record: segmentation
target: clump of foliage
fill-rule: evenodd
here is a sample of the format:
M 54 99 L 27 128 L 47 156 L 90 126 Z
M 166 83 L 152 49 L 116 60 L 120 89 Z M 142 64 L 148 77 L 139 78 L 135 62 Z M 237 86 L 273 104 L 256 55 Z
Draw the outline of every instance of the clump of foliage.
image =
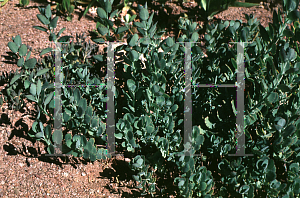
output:
M 227 156 L 235 153 L 235 112 L 236 92 L 234 88 L 204 88 L 192 87 L 192 97 L 193 105 L 192 118 L 193 128 L 187 143 L 183 143 L 185 83 L 184 74 L 185 47 L 178 42 L 197 42 L 199 38 L 197 23 L 184 19 L 179 20 L 179 27 L 183 33 L 177 41 L 171 37 L 161 40 L 161 35 L 165 32 L 156 32 L 157 24 L 153 22 L 153 13 L 148 13 L 147 4 L 139 7 L 139 21 L 135 15 L 127 18 L 139 32 L 131 35 L 129 23 L 115 28 L 113 19 L 118 11 L 112 11 L 111 4 L 104 4 L 98 8 L 98 37 L 93 38 L 93 42 L 115 41 L 123 35 L 129 35 L 127 43 L 117 47 L 114 52 L 125 51 L 121 62 L 116 63 L 116 94 L 115 98 L 116 128 L 115 134 L 117 150 L 124 153 L 132 153 L 132 158 L 129 166 L 134 173 L 133 179 L 139 183 L 142 195 L 151 194 L 161 196 L 173 195 L 185 197 L 267 197 L 297 197 L 300 193 L 299 155 L 300 115 L 299 71 L 300 67 L 299 44 L 300 33 L 298 5 L 299 0 L 284 1 L 284 13 L 273 11 L 273 22 L 265 29 L 254 16 L 245 15 L 248 22 L 236 21 L 218 21 L 208 24 L 205 35 L 206 57 L 196 44 L 192 44 L 192 84 L 232 84 L 236 81 L 237 49 L 228 42 L 245 42 L 245 118 L 246 152 L 255 155 L 241 157 Z M 25 105 L 23 99 L 26 98 L 34 103 L 37 111 L 36 120 L 28 133 L 32 138 L 45 142 L 48 153 L 53 153 L 54 143 L 59 139 L 63 139 L 63 152 L 93 161 L 110 157 L 106 149 L 96 147 L 106 143 L 105 131 L 106 103 L 106 87 L 62 87 L 62 126 L 67 129 L 61 133 L 52 133 L 53 124 L 54 92 L 53 54 L 39 62 L 35 59 L 30 59 L 30 52 L 22 42 L 19 35 L 7 44 L 17 60 L 20 71 L 4 76 L 10 81 L 3 94 L 5 102 L 21 104 L 20 108 Z M 92 45 L 82 42 L 83 36 L 77 36 L 77 42 L 64 45 L 62 52 L 63 84 L 96 84 L 105 83 L 105 72 L 100 72 L 108 57 L 106 48 L 101 56 Z M 35 26 L 39 30 L 49 33 L 49 40 L 55 43 L 70 41 L 70 36 L 61 36 L 64 29 L 54 34 L 58 18 L 52 18 L 50 6 L 39 8 L 40 13 L 37 17 L 47 28 Z M 52 52 L 53 48 L 46 48 L 41 55 Z M 50 120 L 45 120 L 46 114 Z

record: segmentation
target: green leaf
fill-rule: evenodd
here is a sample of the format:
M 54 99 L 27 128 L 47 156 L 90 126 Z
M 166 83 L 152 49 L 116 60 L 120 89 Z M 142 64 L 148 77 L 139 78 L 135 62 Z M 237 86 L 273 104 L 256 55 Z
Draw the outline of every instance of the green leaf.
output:
M 65 27 L 63 28 L 58 32 L 57 37 L 57 38 L 60 37 L 60 36 L 62 33 L 66 28 Z
M 249 185 L 244 185 L 240 187 L 239 192 L 241 194 L 245 194 L 249 191 L 250 187 Z
M 225 27 L 228 27 L 229 25 L 229 21 L 225 21 L 224 23 Z
M 139 55 L 137 51 L 133 50 L 131 50 L 130 53 L 130 55 L 133 61 L 137 61 L 139 59 Z
M 106 35 L 108 32 L 109 31 L 108 28 L 104 27 L 98 27 L 97 30 L 102 36 Z
M 26 57 L 26 61 L 30 58 L 31 54 L 31 51 L 29 51 Z
M 128 140 L 132 140 L 134 136 L 133 137 L 133 132 L 132 131 L 128 131 L 127 134 L 127 138 Z
M 22 57 L 26 55 L 27 53 L 27 46 L 24 44 L 23 43 L 19 49 L 19 55 Z
M 55 130 L 53 133 L 52 138 L 53 142 L 57 143 L 55 144 L 60 144 L 62 142 L 63 136 L 62 132 L 58 130 Z
M 235 21 L 234 26 L 233 24 L 233 28 L 235 29 L 235 32 L 240 26 L 241 25 L 239 21 Z
M 96 154 L 94 153 L 90 153 L 90 160 L 93 162 L 97 160 Z
M 92 106 L 88 106 L 86 112 L 84 113 L 92 117 L 93 111 L 93 110 Z
M 49 68 L 44 68 L 46 69 L 43 69 L 37 72 L 36 77 L 39 76 L 43 75 L 49 71 Z
M 183 186 L 185 184 L 185 180 L 181 180 L 178 184 L 179 187 Z
M 49 106 L 50 109 L 54 109 L 54 99 L 50 101 Z
M 100 18 L 105 19 L 107 18 L 107 14 L 103 8 L 99 7 L 97 9 L 97 13 Z
M 34 96 L 30 95 L 25 95 L 25 97 L 32 101 L 37 102 L 36 98 Z
M 175 104 L 171 107 L 171 112 L 173 113 L 177 111 L 178 110 L 178 106 L 179 105 Z
M 197 137 L 195 140 L 197 146 L 198 144 L 199 146 L 203 144 L 204 140 L 204 136 L 200 135 L 198 136 Z
M 71 36 L 63 36 L 57 40 L 59 41 L 57 42 L 69 42 L 70 38 L 74 38 Z
M 122 27 L 118 27 L 116 31 L 116 34 L 119 34 L 124 32 L 128 30 L 129 30 L 129 28 L 125 26 L 120 26 Z
M 112 19 L 115 15 L 116 17 L 116 14 L 120 11 L 117 9 L 113 11 L 110 16 L 109 19 Z
M 36 86 L 33 82 L 30 87 L 30 93 L 34 96 L 36 96 L 37 87 Z
M 153 18 L 154 14 L 154 12 L 152 12 L 151 17 L 150 15 L 148 22 L 147 20 L 147 25 L 150 29 L 150 26 L 152 23 Z
M 46 32 L 49 31 L 45 28 L 40 26 L 33 26 L 33 28 Z
M 147 127 L 146 125 L 146 128 L 147 134 L 151 134 L 154 130 L 154 127 L 148 125 Z
M 288 12 L 287 18 L 293 21 L 297 21 L 300 17 L 300 15 L 299 11 L 295 10 L 293 11 L 289 13 Z
M 267 172 L 266 177 L 267 182 L 270 182 L 274 180 L 275 178 L 276 180 L 276 173 L 272 171 L 268 171 L 270 172 Z
M 241 32 L 241 37 L 243 42 L 247 42 L 248 41 L 249 29 L 245 27 L 244 27 Z
M 275 126 L 277 130 L 281 130 L 284 126 L 286 124 L 286 120 L 282 118 L 277 118 L 279 119 L 276 125 Z M 276 119 L 275 120 L 276 122 Z
M 295 173 L 298 173 L 299 171 L 299 163 L 293 163 L 289 166 L 289 170 Z
M 70 5 L 69 9 L 68 10 L 69 13 L 73 13 L 73 12 L 75 8 L 75 6 L 74 5 Z M 67 18 L 70 17 L 71 20 L 70 21 L 72 20 L 73 16 L 71 15 L 66 18 L 68 19 L 67 20 L 69 19 Z
M 57 15 L 56 17 L 52 19 L 49 25 L 51 28 L 55 29 L 57 26 L 57 22 L 59 17 Z
M 146 28 L 145 24 L 140 22 L 134 22 L 133 24 L 138 27 L 141 28 Z
M 46 17 L 40 14 L 37 14 L 37 19 L 38 17 L 39 21 L 45 25 L 48 25 L 50 22 Z
M 51 132 L 51 126 L 49 125 L 48 124 L 45 128 L 45 138 L 48 139 L 50 138 Z M 70 135 L 71 135 L 71 134 L 70 133 Z
M 78 104 L 79 104 L 81 97 L 80 91 L 76 88 L 75 87 L 74 94 L 74 98 L 77 103 Z
M 115 138 L 120 139 L 122 139 L 123 135 L 122 133 L 115 133 Z
M 54 150 L 55 150 L 53 145 L 51 143 L 47 148 L 47 152 L 50 154 L 54 154 Z
M 14 43 L 18 46 L 16 47 L 20 47 L 22 43 L 21 40 L 21 38 L 18 34 L 14 39 Z
M 231 58 L 231 62 L 235 69 L 237 69 L 237 63 L 235 59 L 233 58 Z
M 288 0 L 286 5 L 285 5 L 288 11 L 290 11 L 290 12 L 294 10 L 298 7 L 297 3 L 300 3 L 294 0 Z
M 283 135 L 283 137 L 287 137 L 294 133 L 296 131 L 296 127 L 293 125 L 289 125 L 289 126 L 285 128 Z
M 228 30 L 231 34 L 231 36 L 235 36 L 235 30 L 231 25 L 230 27 L 229 25 Z
M 9 42 L 8 45 L 9 49 L 14 53 L 16 54 L 18 52 L 18 48 L 16 44 L 13 42 Z
M 69 113 L 68 115 L 66 112 L 63 112 L 63 122 L 65 123 L 69 121 L 70 119 Z
M 195 31 L 192 35 L 191 39 L 193 42 L 197 42 L 199 38 L 199 34 L 196 32 Z
M 170 37 L 169 36 L 166 40 L 166 43 L 168 47 L 172 47 L 174 44 L 173 39 Z
M 278 101 L 278 93 L 274 92 L 273 92 L 267 97 L 269 98 L 267 98 L 270 103 L 274 103 Z
M 90 154 L 89 150 L 85 149 L 84 148 L 83 157 L 85 159 L 89 159 L 90 155 Z
M 87 105 L 87 100 L 84 98 L 83 98 L 79 101 L 78 105 L 80 109 L 81 108 L 83 111 L 84 113 L 86 111 Z
M 157 85 L 153 85 L 152 90 L 154 93 L 158 93 L 160 89 L 161 88 Z
M 262 37 L 264 41 L 269 42 L 270 40 L 270 38 L 267 31 L 266 30 L 261 24 L 259 24 L 260 34 Z
M 131 165 L 136 168 L 140 168 L 142 166 L 137 163 L 135 163 Z
M 205 34 L 204 38 L 205 38 L 207 42 L 208 40 L 208 43 L 211 39 L 211 35 L 209 34 Z
M 135 81 L 131 79 L 128 79 L 127 81 L 127 85 L 129 89 L 133 92 L 134 92 L 136 88 Z
M 163 106 L 165 103 L 165 98 L 163 96 L 160 96 L 156 97 L 156 104 L 160 106 Z
M 44 133 L 43 132 L 39 132 L 34 136 L 38 139 L 39 139 L 43 137 L 44 137 Z
M 200 3 L 202 4 L 200 4 L 202 8 L 206 11 L 208 10 L 208 6 L 210 6 L 206 3 L 208 2 L 209 4 L 209 1 L 205 0 L 201 0 Z
M 89 124 L 91 120 L 91 116 L 86 114 L 84 116 L 84 122 L 87 126 Z
M 213 128 L 213 124 L 210 122 L 208 117 L 205 118 L 205 123 L 208 128 L 211 129 Z
M 200 190 L 203 191 L 206 189 L 207 185 L 205 182 L 201 182 L 200 185 Z
M 277 125 L 282 126 L 283 127 L 286 123 L 285 119 L 281 118 L 277 123 Z
M 85 9 L 84 13 L 83 13 L 82 17 L 86 15 L 89 10 L 93 5 L 96 1 L 97 0 L 92 0 L 94 1 L 91 1 Z
M 65 139 L 66 139 L 66 143 L 67 147 L 71 148 L 72 144 L 72 141 L 68 139 L 67 141 L 66 137 L 67 139 L 67 135 L 70 135 L 70 136 L 72 135 L 68 133 L 68 134 L 67 133 Z M 72 138 L 73 137 L 71 137 L 71 138 Z
M 30 81 L 26 80 L 25 79 L 24 84 L 25 89 L 29 88 L 29 87 L 31 83 Z
M 291 48 L 289 48 L 289 50 L 287 54 L 287 58 L 289 61 L 293 61 L 297 58 L 297 54 L 295 50 Z
M 142 8 L 140 11 L 140 14 L 139 12 L 141 20 L 145 21 L 148 20 L 149 16 L 148 10 L 146 8 Z
M 39 96 L 41 92 L 42 83 L 41 83 L 40 79 L 38 79 L 37 86 L 37 96 Z
M 141 158 L 139 159 L 138 159 L 136 163 L 137 163 L 141 166 L 143 163 L 143 159 Z
M 27 60 L 24 65 L 25 67 L 25 69 L 33 69 L 35 66 L 37 62 L 38 61 L 34 58 Z
M 97 55 L 93 56 L 94 59 L 99 61 L 103 61 L 103 55 Z
M 140 177 L 137 175 L 132 175 L 132 176 L 134 180 L 139 182 L 140 181 Z
M 54 92 L 51 92 L 47 97 L 44 102 L 44 106 L 46 106 L 51 100 L 54 94 Z
M 10 85 L 14 84 L 21 76 L 20 74 L 16 74 L 12 79 L 10 83 Z
M 52 51 L 54 49 L 52 48 L 46 48 L 45 50 L 44 48 L 40 54 L 40 56 L 41 56 Z
M 137 16 L 138 15 L 134 15 L 130 17 L 129 23 L 133 21 L 134 21 L 134 20 Z
M 108 14 L 109 13 L 112 11 L 112 5 L 110 0 L 108 0 L 103 4 L 105 4 L 104 8 L 105 6 L 105 10 Z
M 49 40 L 50 41 L 54 41 L 55 43 L 56 39 L 57 39 L 55 34 L 54 33 L 50 33 Z
M 51 10 L 50 4 L 48 4 L 45 9 L 45 16 L 49 19 L 50 19 L 52 15 Z
M 132 47 L 136 45 L 139 38 L 138 34 L 134 34 L 131 38 L 128 44 Z

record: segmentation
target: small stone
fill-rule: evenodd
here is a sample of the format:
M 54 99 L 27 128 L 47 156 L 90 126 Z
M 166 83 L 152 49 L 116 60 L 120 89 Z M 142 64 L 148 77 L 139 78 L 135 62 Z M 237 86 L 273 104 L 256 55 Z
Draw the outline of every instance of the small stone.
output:
M 87 175 L 83 172 L 82 171 L 82 176 L 86 176 Z

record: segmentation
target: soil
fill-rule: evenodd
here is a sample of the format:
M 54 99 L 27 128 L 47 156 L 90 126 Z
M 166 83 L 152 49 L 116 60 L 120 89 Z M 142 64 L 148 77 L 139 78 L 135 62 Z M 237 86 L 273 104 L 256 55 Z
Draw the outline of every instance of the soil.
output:
M 9 109 L 6 102 L 1 108 L 0 131 L 0 197 L 117 197 L 139 197 L 139 190 L 134 188 L 135 182 L 132 181 L 132 173 L 127 167 L 128 161 L 122 156 L 114 157 L 108 160 L 97 161 L 93 163 L 87 162 L 81 158 L 45 157 L 45 148 L 43 144 L 36 142 L 32 142 L 31 138 L 27 136 L 27 132 L 34 121 L 30 116 L 34 111 L 33 107 L 28 103 L 27 109 L 20 112 Z M 9 49 L 7 46 L 8 42 L 12 41 L 12 36 L 20 35 L 23 43 L 27 44 L 37 51 L 32 51 L 32 57 L 38 58 L 39 49 L 43 49 L 47 46 L 48 37 L 45 32 L 39 31 L 32 28 L 32 26 L 41 24 L 38 20 L 36 16 L 39 12 L 37 6 L 44 7 L 45 3 L 32 0 L 27 8 L 22 8 L 18 6 L 18 0 L 11 0 L 4 7 L 0 8 L 0 43 L 2 47 L 0 49 L 1 60 L 0 72 L 7 72 L 14 71 L 18 68 L 15 62 L 7 61 Z M 164 8 L 158 3 L 148 4 L 149 9 L 161 15 L 155 16 L 154 21 L 159 21 L 166 24 L 174 23 L 177 18 L 185 13 L 200 25 L 204 24 L 198 20 L 196 13 L 199 8 L 196 2 L 191 1 L 187 3 L 180 4 L 176 2 L 167 1 Z M 220 19 L 225 20 L 241 20 L 246 23 L 245 14 L 252 14 L 259 19 L 261 23 L 265 28 L 272 20 L 272 10 L 269 9 L 265 3 L 257 7 L 245 8 L 231 7 L 227 10 L 221 12 L 215 16 L 214 20 Z M 76 33 L 86 33 L 86 35 L 95 28 L 96 24 L 94 21 L 95 13 L 95 8 L 78 22 L 80 9 L 75 9 L 74 19 L 71 23 L 60 18 L 59 20 L 57 30 L 66 27 L 66 31 L 62 34 L 75 36 Z M 179 31 L 173 26 L 170 31 L 163 37 L 172 36 L 178 37 Z M 138 4 L 134 3 L 131 7 L 136 8 Z M 160 20 L 165 17 L 168 21 Z M 1 85 L 0 90 L 6 85 Z

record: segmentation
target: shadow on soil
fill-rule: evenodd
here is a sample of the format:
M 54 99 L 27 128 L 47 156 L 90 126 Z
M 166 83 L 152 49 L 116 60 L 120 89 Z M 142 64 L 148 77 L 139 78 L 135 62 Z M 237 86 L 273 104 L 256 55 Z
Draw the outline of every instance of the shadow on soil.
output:
M 112 168 L 108 168 L 104 169 L 99 178 L 105 178 L 110 180 L 110 184 L 105 185 L 107 186 L 104 187 L 112 192 L 122 194 L 122 197 L 139 197 L 140 195 L 139 189 L 135 188 L 136 183 L 132 181 L 132 175 L 134 175 L 134 172 L 128 167 L 128 163 L 122 160 L 113 159 Z M 117 185 L 119 189 L 118 191 L 114 190 L 111 186 L 112 183 L 117 184 Z M 131 193 L 125 192 L 121 188 L 125 188 L 130 189 Z M 124 183 L 128 183 L 125 186 Z
M 44 149 L 45 145 L 40 142 L 37 146 L 25 146 L 24 142 L 22 142 L 22 148 L 18 148 L 12 143 L 8 142 L 3 146 L 3 150 L 7 152 L 7 155 L 20 155 L 26 157 L 26 161 L 25 162 L 28 168 L 31 165 L 28 158 L 36 158 L 40 161 L 48 163 L 52 163 L 58 166 L 63 169 L 63 165 L 70 164 L 73 168 L 77 169 L 77 164 L 83 164 L 87 165 L 87 162 L 91 162 L 89 160 L 85 160 L 82 158 L 76 158 L 72 156 L 58 156 L 60 157 L 52 156 L 45 156 L 45 154 L 41 154 Z M 131 192 L 131 193 L 121 191 L 117 192 L 108 185 L 106 187 L 111 193 L 116 194 L 122 194 L 122 197 L 139 197 L 140 195 L 139 190 L 134 187 L 136 185 L 132 180 L 133 171 L 130 170 L 127 163 L 122 160 L 113 159 L 112 169 L 107 167 L 103 172 L 104 173 L 99 173 L 101 178 L 105 178 L 110 180 L 110 183 L 117 183 L 120 189 L 127 187 Z M 13 128 L 11 134 L 8 134 L 8 140 L 12 140 L 14 136 L 23 139 L 30 141 L 34 144 L 39 143 L 27 135 L 29 128 L 22 118 L 17 121 L 13 127 L 12 124 L 7 114 L 3 113 L 1 116 L 0 126 L 6 126 L 10 125 L 11 128 Z M 118 181 L 122 181 L 122 185 L 116 181 L 115 177 L 118 177 Z M 123 185 L 128 182 L 129 184 Z M 129 185 L 133 183 L 134 185 Z

